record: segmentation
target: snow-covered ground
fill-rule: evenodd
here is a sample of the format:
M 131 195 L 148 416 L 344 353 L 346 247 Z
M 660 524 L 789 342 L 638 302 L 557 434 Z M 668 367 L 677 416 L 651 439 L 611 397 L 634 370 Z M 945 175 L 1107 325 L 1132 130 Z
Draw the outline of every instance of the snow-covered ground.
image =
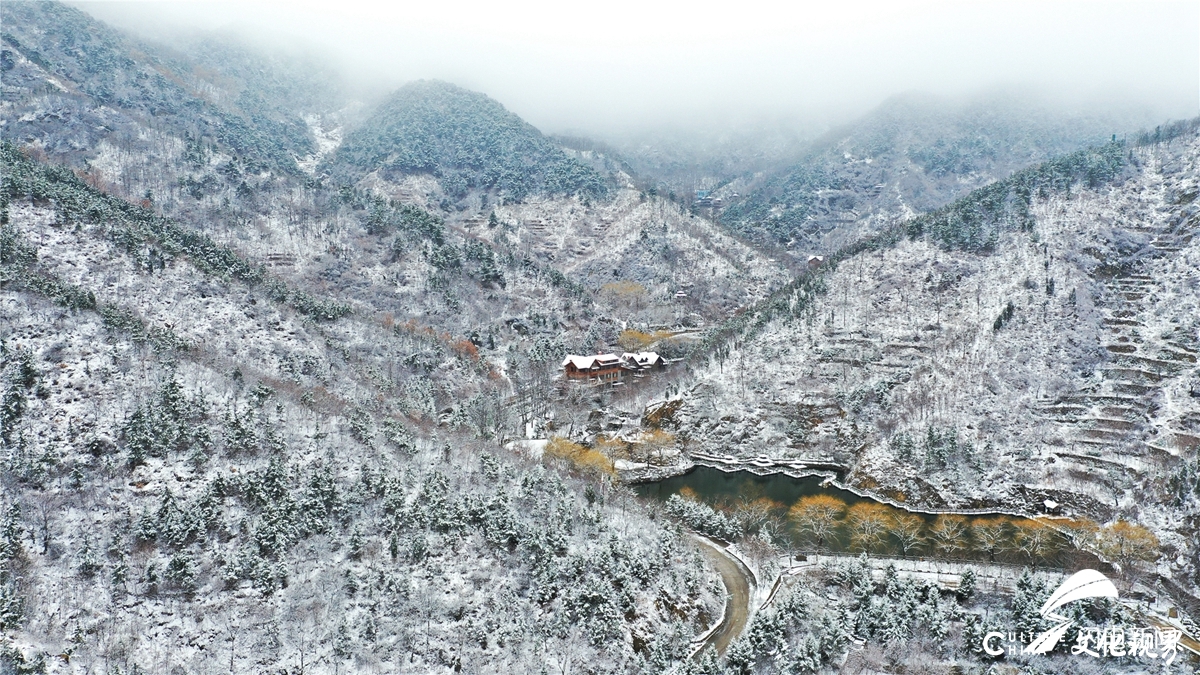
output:
M 154 328 L 173 331 L 192 348 L 158 353 L 89 310 L 66 310 L 35 293 L 7 288 L 1 293 L 5 391 L 21 391 L 22 411 L 6 431 L 4 467 L 5 599 L 20 598 L 25 620 L 5 627 L 5 642 L 33 663 L 44 657 L 48 672 L 141 671 L 228 672 L 273 667 L 322 672 L 383 668 L 400 672 L 520 672 L 585 660 L 605 672 L 636 670 L 651 651 L 676 660 L 719 610 L 716 579 L 692 547 L 621 493 L 603 487 L 586 500 L 582 483 L 449 428 L 435 429 L 435 400 L 489 372 L 470 356 L 442 348 L 436 380 L 394 366 L 440 335 L 385 326 L 368 314 L 319 325 L 244 284 L 203 274 L 181 257 L 150 273 L 105 238 L 101 226 L 62 227 L 52 209 L 16 202 L 9 209 L 12 229 L 39 254 L 34 269 L 92 291 L 100 304 L 128 309 Z M 131 447 L 145 430 L 136 420 L 150 421 L 150 438 L 193 438 L 137 457 Z M 34 383 L 25 389 L 20 380 L 26 354 Z M 186 404 L 163 393 L 175 382 Z M 276 490 L 264 502 L 259 489 Z
M 706 363 L 693 363 L 696 374 L 678 418 L 701 451 L 747 459 L 761 454 L 839 461 L 853 468 L 850 480 L 859 487 L 914 504 L 956 507 L 1001 505 L 1040 513 L 1047 498 L 1059 505 L 1058 512 L 1105 521 L 1120 516 L 1152 527 L 1162 540 L 1172 575 L 1187 580 L 1197 565 L 1193 523 L 1197 507 L 1194 497 L 1179 503 L 1168 480 L 1200 447 L 1200 375 L 1195 364 L 1200 350 L 1200 242 L 1193 237 L 1200 225 L 1196 202 L 1200 145 L 1193 135 L 1166 145 L 1132 150 L 1138 168 L 1125 183 L 1094 189 L 1079 188 L 1035 202 L 1033 232 L 1008 232 L 988 256 L 946 250 L 921 239 L 854 256 L 826 275 L 827 290 L 802 319 L 780 319 Z

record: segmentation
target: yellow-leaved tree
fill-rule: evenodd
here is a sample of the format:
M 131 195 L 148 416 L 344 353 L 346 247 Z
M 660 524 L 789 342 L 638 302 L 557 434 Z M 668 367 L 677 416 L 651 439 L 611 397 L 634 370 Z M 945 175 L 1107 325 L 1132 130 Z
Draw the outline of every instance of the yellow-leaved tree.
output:
M 847 510 L 847 522 L 850 535 L 851 545 L 863 552 L 873 551 L 881 548 L 886 541 L 889 528 L 892 522 L 891 509 L 881 504 L 863 501 L 855 504 Z
M 1158 559 L 1160 552 L 1160 543 L 1156 536 L 1145 527 L 1123 520 L 1119 520 L 1101 529 L 1100 533 L 1099 546 L 1103 555 L 1121 566 L 1123 575 L 1128 579 L 1132 578 L 1139 563 L 1151 563 Z
M 1041 520 L 1031 519 L 1012 520 L 1014 532 L 1013 537 L 1013 548 L 1024 554 L 1033 562 L 1043 561 L 1053 553 L 1059 536 L 1056 531 Z
M 579 472 L 601 478 L 616 475 L 613 461 L 602 453 L 596 450 L 570 441 L 564 437 L 554 436 L 546 445 L 544 458 L 569 462 Z
M 814 545 L 819 553 L 823 545 L 835 536 L 842 517 L 847 508 L 846 502 L 829 494 L 816 494 L 800 498 L 789 510 L 788 516 L 802 536 Z
M 944 514 L 937 517 L 931 529 L 930 534 L 934 548 L 940 553 L 949 557 L 953 557 L 966 549 L 968 542 L 968 520 L 963 516 L 951 514 Z
M 899 545 L 904 555 L 909 555 L 921 547 L 927 541 L 924 519 L 917 515 L 906 513 L 902 511 L 896 510 L 892 513 L 891 524 L 891 533 Z
M 639 447 L 644 461 L 649 462 L 654 458 L 661 464 L 665 455 L 675 448 L 676 438 L 674 434 L 660 429 L 653 429 L 640 433 L 634 444 Z

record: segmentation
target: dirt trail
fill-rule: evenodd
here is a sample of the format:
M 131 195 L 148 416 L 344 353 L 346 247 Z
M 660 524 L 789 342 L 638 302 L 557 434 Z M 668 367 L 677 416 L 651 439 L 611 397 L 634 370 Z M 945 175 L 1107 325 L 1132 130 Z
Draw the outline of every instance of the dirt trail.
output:
M 728 647 L 745 629 L 750 617 L 751 586 L 753 582 L 751 574 L 742 563 L 713 541 L 700 536 L 694 536 L 703 554 L 716 569 L 721 576 L 727 592 L 725 612 L 721 625 L 707 638 L 700 652 L 713 645 L 719 654 L 724 654 Z

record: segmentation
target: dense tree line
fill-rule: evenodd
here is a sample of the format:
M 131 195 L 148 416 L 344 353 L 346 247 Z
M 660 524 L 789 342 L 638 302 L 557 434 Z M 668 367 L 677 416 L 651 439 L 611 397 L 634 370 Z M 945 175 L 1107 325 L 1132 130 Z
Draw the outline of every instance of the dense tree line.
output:
M 921 215 L 872 235 L 860 238 L 826 256 L 819 268 L 806 270 L 759 302 L 741 311 L 706 332 L 703 339 L 696 343 L 693 352 L 721 360 L 734 342 L 748 338 L 777 318 L 795 320 L 811 316 L 817 297 L 826 291 L 825 275 L 837 268 L 838 264 L 864 252 L 890 248 L 904 239 L 926 239 L 945 249 L 970 251 L 984 255 L 994 248 L 1002 232 L 1014 230 L 1033 230 L 1030 208 L 1034 199 L 1068 191 L 1080 185 L 1093 189 L 1121 178 L 1126 173 L 1132 151 L 1123 141 L 1114 141 L 1105 145 L 1078 151 L 1020 171 L 1010 177 L 979 189 L 943 208 Z M 1006 308 L 996 322 L 997 331 L 1012 317 L 1012 310 Z
M 771 673 L 804 674 L 826 672 L 831 665 L 852 672 L 886 672 L 902 664 L 906 671 L 940 672 L 938 663 L 954 662 L 961 672 L 986 672 L 996 659 L 984 652 L 984 636 L 992 631 L 1029 638 L 1054 625 L 1039 612 L 1054 586 L 1026 569 L 1017 580 L 1015 591 L 1009 600 L 979 591 L 976 570 L 966 568 L 955 590 L 903 575 L 893 566 L 886 567 L 878 581 L 865 557 L 824 570 L 816 579 L 801 580 L 782 590 L 772 606 L 756 614 L 745 634 L 730 649 L 724 662 L 700 660 L 694 672 L 751 675 Z M 1071 653 L 1082 627 L 1124 626 L 1132 620 L 1127 611 L 1107 598 L 1073 603 L 1060 610 L 1075 621 L 1052 653 L 1036 661 L 1008 658 L 1031 668 L 1028 672 L 1100 672 L 1089 669 L 1093 664 L 1075 660 Z
M 910 220 L 907 225 L 908 235 L 913 238 L 924 236 L 945 248 L 982 252 L 992 249 L 997 244 L 1002 231 L 1018 230 L 1032 231 L 1034 224 L 1030 209 L 1034 199 L 1046 199 L 1050 194 L 1067 192 L 1079 184 L 1094 189 L 1118 179 L 1124 174 L 1128 161 L 1129 149 L 1124 142 L 1114 141 L 1104 145 L 1079 151 L 1038 164 L 976 191 L 948 206 Z
M 798 243 L 810 250 L 824 248 L 820 237 L 839 228 L 847 213 L 854 219 L 880 209 L 896 209 L 896 194 L 906 206 L 922 211 L 937 209 L 961 194 L 965 185 L 977 186 L 989 176 L 1000 179 L 1009 172 L 1106 138 L 1108 125 L 1096 118 L 1070 120 L 1035 110 L 997 103 L 972 105 L 951 112 L 948 105 L 902 96 L 889 101 L 860 121 L 815 140 L 801 160 L 774 175 L 721 213 L 721 222 L 740 234 L 782 243 Z M 1165 129 L 1158 132 L 1162 139 L 1169 133 Z
M 190 350 L 190 345 L 168 328 L 150 325 L 136 313 L 118 304 L 98 301 L 94 292 L 67 281 L 37 265 L 37 251 L 7 223 L 0 226 L 0 288 L 27 291 L 44 297 L 58 305 L 72 311 L 91 310 L 99 313 L 106 329 L 127 334 L 134 343 L 148 345 L 158 352 Z
M 603 197 L 608 189 L 599 173 L 563 152 L 551 140 L 489 97 L 437 81 L 423 81 L 406 85 L 392 95 L 362 126 L 350 133 L 336 155 L 330 168 L 354 176 L 378 169 L 399 174 L 426 173 L 437 177 L 447 194 L 458 200 L 473 190 L 496 191 L 502 198 L 518 202 L 534 194 Z
M 63 98 L 86 97 L 94 106 L 109 106 L 141 115 L 150 115 L 182 137 L 206 138 L 233 155 L 241 156 L 257 170 L 268 169 L 287 175 L 299 173 L 294 157 L 310 154 L 314 145 L 306 125 L 297 112 L 285 110 L 254 94 L 269 77 L 244 70 L 238 72 L 248 84 L 232 105 L 219 106 L 191 93 L 184 85 L 198 65 L 176 55 L 159 56 L 153 47 L 134 42 L 77 9 L 53 2 L 4 4 L 0 17 L 4 26 L 3 41 L 50 74 L 72 83 L 78 93 Z M 33 123 L 21 122 L 5 136 L 22 141 L 25 136 L 56 136 Z M 69 151 L 72 144 L 63 139 L 64 148 L 50 147 L 51 151 Z M 15 73 L 6 73 L 6 83 L 15 80 Z M 291 90 L 303 88 L 293 84 Z
M 400 662 L 419 654 L 425 663 L 451 667 L 502 660 L 518 668 L 558 667 L 585 658 L 600 672 L 638 672 L 676 665 L 686 654 L 690 638 L 711 620 L 699 597 L 707 592 L 702 564 L 673 530 L 615 523 L 617 493 L 604 481 L 580 490 L 577 482 L 540 466 L 515 467 L 510 460 L 485 452 L 464 465 L 431 462 L 444 451 L 418 440 L 404 422 L 390 418 L 377 425 L 365 408 L 347 411 L 352 446 L 360 450 L 361 463 L 339 460 L 348 447 L 305 461 L 296 443 L 308 443 L 285 430 L 275 392 L 261 383 L 221 410 L 200 392 L 190 392 L 170 373 L 121 423 L 116 445 L 89 445 L 92 458 L 65 456 L 76 467 L 75 492 L 102 488 L 109 480 L 128 481 L 150 463 L 191 468 L 198 480 L 167 484 L 133 512 L 108 514 L 104 526 L 50 540 L 49 529 L 38 534 L 71 571 L 66 580 L 102 597 L 189 602 L 252 595 L 286 604 L 314 588 L 293 588 L 300 546 L 319 551 L 335 588 L 319 600 L 335 603 L 338 622 L 317 628 L 323 659 L 349 666 L 365 656 Z M 22 491 L 0 504 L 0 629 L 17 630 L 29 623 L 20 571 L 28 568 L 27 547 L 37 523 L 19 507 Z M 462 564 L 464 557 L 497 572 L 482 604 L 442 594 L 455 580 L 441 571 Z M 5 356 L 4 380 L 25 392 L 37 390 L 38 367 L 22 352 Z M 285 630 L 289 659 L 311 647 L 302 624 L 292 620 Z M 46 655 L 14 649 L 0 654 L 4 666 L 26 668 Z M 672 630 L 658 635 L 648 627 L 664 619 Z M 21 485 L 6 464 L 2 478 L 9 485 Z M 657 619 L 656 603 L 670 604 Z
M 300 290 L 291 290 L 285 283 L 269 274 L 264 265 L 249 260 L 230 248 L 216 243 L 207 235 L 185 227 L 171 219 L 158 215 L 148 208 L 102 192 L 87 184 L 67 167 L 41 164 L 30 159 L 11 143 L 4 141 L 0 146 L 0 170 L 3 174 L 0 190 L 0 221 L 7 222 L 9 205 L 13 200 L 28 199 L 35 204 L 48 204 L 54 206 L 62 226 L 91 226 L 115 245 L 133 257 L 139 268 L 149 273 L 168 264 L 175 257 L 185 257 L 202 272 L 243 282 L 251 286 L 262 286 L 273 300 L 290 305 L 299 312 L 317 321 L 333 321 L 350 313 L 350 306 L 330 299 L 319 298 Z

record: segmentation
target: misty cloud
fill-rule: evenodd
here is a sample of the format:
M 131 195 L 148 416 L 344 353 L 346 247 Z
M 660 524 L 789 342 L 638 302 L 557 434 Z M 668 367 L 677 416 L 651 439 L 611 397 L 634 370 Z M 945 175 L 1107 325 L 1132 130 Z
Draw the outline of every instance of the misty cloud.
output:
M 600 134 L 657 127 L 696 128 L 781 118 L 820 126 L 849 119 L 897 93 L 918 90 L 945 96 L 966 96 L 1003 87 L 1024 87 L 1077 107 L 1116 100 L 1151 107 L 1161 118 L 1196 115 L 1200 74 L 1200 11 L 1194 2 L 898 2 L 804 3 L 782 8 L 779 3 L 644 3 L 627 1 L 598 4 L 433 2 L 421 3 L 324 2 L 305 0 L 285 3 L 81 3 L 77 5 L 104 20 L 154 38 L 194 29 L 229 31 L 276 48 L 315 50 L 335 62 L 349 79 L 368 90 L 391 89 L 414 79 L 439 78 L 485 92 L 547 132 L 573 131 Z

